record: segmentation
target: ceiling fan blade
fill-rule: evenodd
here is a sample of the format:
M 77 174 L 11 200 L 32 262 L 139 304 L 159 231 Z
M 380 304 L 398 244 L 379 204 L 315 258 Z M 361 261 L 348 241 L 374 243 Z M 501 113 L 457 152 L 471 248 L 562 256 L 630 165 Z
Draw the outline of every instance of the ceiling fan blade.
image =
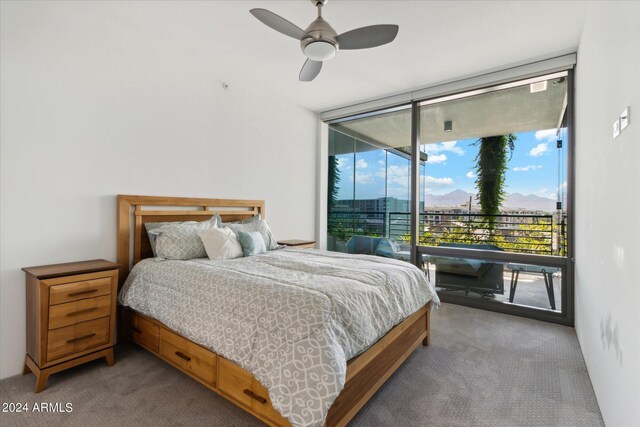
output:
M 302 68 L 299 75 L 299 80 L 307 82 L 313 80 L 320 72 L 323 64 L 324 63 L 320 61 L 316 61 L 309 59 L 307 59 Z
M 342 34 L 337 37 L 340 50 L 361 49 L 376 47 L 392 42 L 395 38 L 398 32 L 399 28 L 397 25 L 373 25 L 352 30 Z
M 250 13 L 263 23 L 273 29 L 281 33 L 296 39 L 300 40 L 306 37 L 309 37 L 307 33 L 294 24 L 276 14 L 265 9 L 256 8 L 250 10 Z

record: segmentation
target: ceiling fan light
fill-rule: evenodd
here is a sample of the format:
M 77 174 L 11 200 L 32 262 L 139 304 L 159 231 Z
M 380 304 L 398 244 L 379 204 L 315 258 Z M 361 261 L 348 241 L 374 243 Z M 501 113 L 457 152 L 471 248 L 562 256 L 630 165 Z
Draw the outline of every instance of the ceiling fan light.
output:
M 324 61 L 333 58 L 335 55 L 337 50 L 334 44 L 328 42 L 322 41 L 313 41 L 305 46 L 303 50 L 304 54 L 310 59 L 316 61 Z

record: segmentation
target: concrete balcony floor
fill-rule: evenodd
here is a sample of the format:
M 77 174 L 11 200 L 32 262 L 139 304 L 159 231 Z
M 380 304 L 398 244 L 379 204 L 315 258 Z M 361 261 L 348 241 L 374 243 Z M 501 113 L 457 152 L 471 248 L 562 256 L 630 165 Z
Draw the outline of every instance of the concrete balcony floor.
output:
M 530 273 L 520 272 L 518 280 L 513 303 L 509 303 L 509 295 L 511 279 L 512 276 L 511 271 L 505 268 L 503 276 L 504 284 L 504 294 L 496 294 L 492 297 L 471 291 L 467 294 L 465 290 L 443 289 L 437 289 L 448 294 L 462 295 L 466 294 L 471 297 L 490 299 L 501 303 L 532 307 L 551 311 L 549 299 L 546 289 L 543 275 L 539 273 Z M 559 312 L 562 306 L 561 283 L 561 276 L 559 272 L 552 275 L 555 301 L 555 311 Z M 432 283 L 435 283 L 435 269 L 432 264 L 429 269 L 429 275 Z

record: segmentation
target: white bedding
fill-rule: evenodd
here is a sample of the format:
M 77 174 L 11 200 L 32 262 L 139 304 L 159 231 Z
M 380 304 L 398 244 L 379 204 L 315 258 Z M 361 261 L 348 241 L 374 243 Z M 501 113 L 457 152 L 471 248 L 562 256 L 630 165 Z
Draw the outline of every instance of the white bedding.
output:
M 439 303 L 436 292 L 419 269 L 407 262 L 365 255 L 349 255 L 326 251 L 283 249 L 252 257 L 218 261 L 199 259 L 188 261 L 158 261 L 149 258 L 137 264 L 128 277 L 119 296 L 121 303 L 160 321 L 187 338 L 235 362 L 251 373 L 267 388 L 274 407 L 295 426 L 322 426 L 331 405 L 344 386 L 347 360 L 364 351 L 396 325 L 430 301 Z

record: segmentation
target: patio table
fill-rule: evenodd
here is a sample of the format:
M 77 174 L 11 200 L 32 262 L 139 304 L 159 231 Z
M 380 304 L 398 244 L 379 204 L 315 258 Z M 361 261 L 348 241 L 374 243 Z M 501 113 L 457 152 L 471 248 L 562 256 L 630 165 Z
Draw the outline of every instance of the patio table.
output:
M 553 284 L 553 274 L 559 272 L 560 268 L 557 267 L 539 266 L 515 263 L 507 263 L 506 266 L 512 273 L 510 287 L 509 302 L 513 303 L 518 280 L 520 272 L 531 273 L 539 273 L 543 275 L 551 309 L 556 311 L 555 302 L 555 298 Z

